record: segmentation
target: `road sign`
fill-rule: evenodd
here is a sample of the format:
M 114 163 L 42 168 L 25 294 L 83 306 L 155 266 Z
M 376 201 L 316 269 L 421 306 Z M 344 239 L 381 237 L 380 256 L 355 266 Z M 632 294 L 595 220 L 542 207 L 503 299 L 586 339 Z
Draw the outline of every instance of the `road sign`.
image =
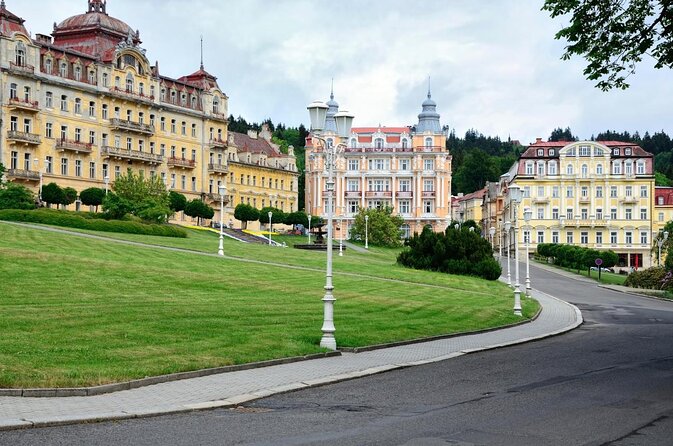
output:
M 601 258 L 597 258 L 596 260 L 595 258 L 595 262 L 596 266 L 600 267 L 603 263 L 603 260 Z

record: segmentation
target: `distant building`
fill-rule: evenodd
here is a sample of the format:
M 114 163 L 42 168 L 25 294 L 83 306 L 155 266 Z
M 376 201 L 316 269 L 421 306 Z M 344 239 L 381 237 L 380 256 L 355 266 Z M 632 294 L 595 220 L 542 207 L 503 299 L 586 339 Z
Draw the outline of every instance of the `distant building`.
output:
M 444 230 L 450 217 L 451 181 L 451 156 L 446 148 L 446 133 L 441 127 L 435 103 L 429 91 L 427 98 L 423 103 L 418 123 L 415 127 L 355 127 L 346 141 L 347 147 L 337 158 L 334 213 L 337 220 L 341 219 L 345 222 L 344 230 L 349 230 L 358 209 L 392 207 L 395 213 L 404 219 L 403 229 L 406 236 L 422 230 L 425 225 L 437 231 Z M 323 158 L 319 154 L 322 148 L 313 146 L 310 135 L 306 147 L 306 213 L 325 217 L 327 213 L 326 171 Z M 339 144 L 334 117 L 338 110 L 338 105 L 331 94 L 324 135 L 328 144 Z

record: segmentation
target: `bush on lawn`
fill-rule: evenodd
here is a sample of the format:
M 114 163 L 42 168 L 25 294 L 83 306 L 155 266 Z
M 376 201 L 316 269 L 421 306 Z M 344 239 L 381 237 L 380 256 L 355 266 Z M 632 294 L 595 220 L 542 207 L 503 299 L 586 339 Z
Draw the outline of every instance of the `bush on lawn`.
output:
M 153 224 L 147 224 L 129 221 L 109 220 L 104 220 L 96 217 L 90 213 L 76 213 L 72 212 L 43 209 L 37 210 L 0 210 L 0 220 L 36 223 L 105 232 L 112 232 L 183 238 L 187 237 L 186 233 L 183 229 L 172 226 Z
M 673 283 L 670 281 L 665 281 L 667 273 L 666 268 L 662 266 L 660 267 L 653 267 L 632 272 L 628 276 L 624 284 L 629 287 L 635 288 L 652 289 L 657 289 L 655 290 L 664 289 L 673 290 Z

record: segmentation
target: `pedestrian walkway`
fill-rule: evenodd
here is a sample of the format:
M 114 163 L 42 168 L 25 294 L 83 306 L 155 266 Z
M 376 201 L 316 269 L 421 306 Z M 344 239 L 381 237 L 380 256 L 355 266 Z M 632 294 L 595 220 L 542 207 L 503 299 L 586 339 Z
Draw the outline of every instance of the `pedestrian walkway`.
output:
M 176 381 L 96 396 L 36 398 L 30 397 L 0 397 L 0 429 L 9 429 L 67 424 L 88 421 L 125 419 L 211 408 L 236 406 L 249 401 L 283 392 L 370 375 L 394 369 L 440 361 L 469 353 L 521 343 L 562 333 L 573 329 L 582 323 L 581 312 L 572 305 L 540 292 L 533 290 L 533 297 L 539 301 L 543 308 L 538 318 L 529 323 L 494 331 L 356 353 L 347 353 L 337 356 Z

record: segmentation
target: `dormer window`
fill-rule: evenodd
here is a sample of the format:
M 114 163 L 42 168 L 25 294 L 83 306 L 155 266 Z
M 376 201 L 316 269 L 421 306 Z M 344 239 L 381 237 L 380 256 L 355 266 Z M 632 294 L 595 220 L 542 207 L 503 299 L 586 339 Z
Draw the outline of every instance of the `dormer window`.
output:
M 186 94 L 183 93 L 181 96 L 181 104 L 183 107 L 186 106 L 187 102 Z
M 171 92 L 171 103 L 176 104 L 177 92 L 173 90 Z
M 625 155 L 628 156 L 632 155 L 632 149 L 630 148 L 626 148 L 624 149 L 625 151 Z
M 357 146 L 357 139 L 355 138 L 351 138 L 350 143 L 350 144 L 352 148 L 356 148 Z M 403 143 L 404 145 L 404 140 Z
M 407 149 L 408 147 L 408 141 L 405 137 L 403 140 L 402 138 L 402 147 L 403 149 Z
M 162 87 L 160 94 L 160 99 L 161 101 L 165 101 L 166 99 L 166 90 L 163 88 Z
M 544 156 L 544 149 L 538 149 L 537 152 L 537 156 L 541 157 Z
M 61 62 L 60 64 L 59 71 L 59 75 L 62 77 L 66 77 L 67 75 L 67 65 L 65 62 Z
M 384 140 L 381 138 L 376 138 L 375 143 L 375 148 L 380 149 L 382 149 L 384 145 Z
M 52 60 L 50 59 L 46 59 L 45 62 L 45 72 L 48 74 L 52 74 Z
M 74 69 L 74 77 L 76 81 L 81 81 L 81 67 L 77 66 Z
M 16 64 L 20 66 L 24 66 L 26 63 L 26 48 L 23 42 L 18 42 L 16 46 Z
M 197 97 L 193 96 L 191 98 L 191 107 L 192 109 L 196 109 L 196 98 Z
M 213 103 L 213 113 L 218 114 L 219 112 L 219 103 L 216 99 Z
M 96 73 L 93 71 L 89 71 L 88 76 L 88 82 L 91 84 L 95 84 L 96 77 Z
M 549 156 L 554 156 L 555 154 L 555 150 L 553 149 L 549 149 Z
M 660 196 L 656 198 L 658 199 L 658 205 L 664 205 L 664 197 Z
M 432 138 L 429 137 L 425 139 L 425 147 L 428 148 L 432 147 Z
M 613 154 L 614 156 L 618 156 L 620 155 L 620 151 L 619 148 L 614 148 L 613 150 Z

